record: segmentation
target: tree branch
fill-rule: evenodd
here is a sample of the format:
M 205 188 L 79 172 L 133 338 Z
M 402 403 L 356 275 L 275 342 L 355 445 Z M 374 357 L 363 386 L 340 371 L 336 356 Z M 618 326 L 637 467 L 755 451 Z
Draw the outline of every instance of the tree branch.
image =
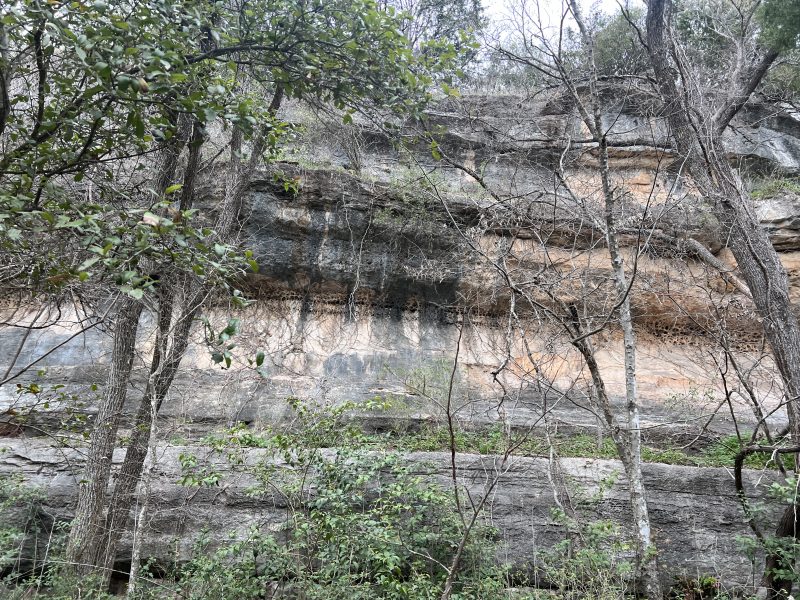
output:
M 712 120 L 715 133 L 719 135 L 723 132 L 733 118 L 743 107 L 747 102 L 772 65 L 779 56 L 779 52 L 775 50 L 769 50 L 762 58 L 752 71 L 748 79 L 730 100 L 730 101 L 718 109 Z

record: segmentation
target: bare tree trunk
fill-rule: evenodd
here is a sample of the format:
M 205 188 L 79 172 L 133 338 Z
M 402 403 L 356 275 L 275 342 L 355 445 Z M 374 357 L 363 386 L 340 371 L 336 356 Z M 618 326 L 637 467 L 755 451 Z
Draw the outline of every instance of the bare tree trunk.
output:
M 201 286 L 188 280 L 181 284 L 174 282 L 165 282 L 160 305 L 159 336 L 152 362 L 148 386 L 138 409 L 125 457 L 109 508 L 102 554 L 105 568 L 113 565 L 119 542 L 127 524 L 150 445 L 156 419 L 162 403 L 170 388 L 188 346 L 192 323 L 202 307 L 202 303 L 206 290 Z M 232 153 L 226 188 L 217 224 L 217 236 L 226 241 L 233 236 L 247 190 L 264 151 L 268 130 L 260 131 L 254 141 L 249 162 L 243 166 L 239 160 L 241 136 L 235 131 L 231 143 Z M 204 139 L 202 129 L 195 125 L 180 203 L 181 210 L 191 209 L 201 146 Z M 279 108 L 283 97 L 283 88 L 279 86 L 276 90 L 269 108 L 273 116 Z M 174 305 L 184 306 L 173 324 Z
M 707 196 L 714 198 L 718 217 L 729 229 L 728 245 L 751 292 L 754 304 L 762 319 L 762 325 L 774 359 L 785 386 L 787 413 L 792 440 L 796 445 L 800 440 L 800 335 L 800 328 L 791 304 L 787 274 L 767 234 L 754 214 L 752 203 L 744 191 L 738 177 L 728 163 L 716 161 L 710 172 L 726 182 L 716 194 Z M 792 580 L 777 575 L 788 567 L 781 563 L 779 555 L 768 554 L 762 584 L 768 591 L 768 600 L 784 598 L 792 591 Z M 797 505 L 790 505 L 785 509 L 775 533 L 776 538 L 798 537 Z M 795 470 L 800 466 L 796 459 Z
M 609 186 L 607 150 L 604 139 L 601 143 L 601 167 L 604 191 L 606 195 L 606 236 L 614 275 L 617 297 L 621 299 L 619 309 L 619 322 L 623 332 L 625 382 L 627 417 L 626 435 L 629 452 L 627 458 L 621 453 L 628 480 L 630 502 L 636 535 L 637 548 L 636 557 L 637 574 L 643 581 L 647 598 L 654 600 L 661 600 L 663 596 L 659 579 L 656 548 L 653 541 L 642 471 L 641 444 L 641 432 L 636 375 L 636 341 L 631 312 L 629 293 L 629 286 L 618 244 L 613 213 L 614 208 L 613 193 Z
M 201 306 L 201 297 L 197 291 L 192 299 L 185 299 L 188 303 L 186 311 L 179 315 L 176 323 L 172 323 L 172 302 L 178 299 L 168 294 L 169 305 L 162 309 L 165 316 L 159 322 L 159 337 L 164 340 L 163 347 L 167 347 L 166 339 L 171 338 L 169 352 L 158 351 L 154 352 L 149 381 L 135 418 L 125 456 L 109 506 L 101 552 L 102 568 L 110 569 L 115 559 L 118 545 L 126 526 L 149 447 L 155 418 L 172 384 L 188 345 L 190 329 L 195 317 Z
M 570 0 L 570 9 L 578 25 L 590 67 L 588 109 L 584 105 L 574 83 L 559 60 L 557 65 L 563 81 L 574 98 L 581 117 L 598 146 L 605 219 L 605 235 L 613 272 L 619 323 L 623 333 L 627 425 L 623 437 L 618 433 L 615 440 L 626 473 L 637 547 L 636 558 L 636 576 L 644 585 L 646 597 L 651 600 L 663 600 L 663 595 L 659 579 L 656 548 L 653 541 L 642 470 L 641 447 L 641 433 L 636 376 L 636 338 L 633 326 L 629 293 L 630 289 L 623 258 L 620 253 L 615 216 L 618 198 L 611 181 L 606 133 L 603 127 L 597 87 L 597 74 L 594 52 L 594 38 L 586 27 L 577 0 Z M 610 404 L 605 397 L 604 405 Z
M 252 144 L 250 157 L 246 165 L 241 162 L 241 131 L 235 129 L 231 143 L 231 156 L 225 184 L 225 195 L 222 201 L 216 228 L 218 235 L 224 240 L 228 240 L 236 230 L 237 221 L 241 214 L 242 205 L 247 189 L 267 147 L 267 140 L 271 125 L 266 125 L 256 136 Z M 284 89 L 282 85 L 278 84 L 268 109 L 270 115 L 274 117 L 282 104 L 284 96 Z
M 11 71 L 12 67 L 9 60 L 8 39 L 4 24 L 0 23 L 0 135 L 2 135 L 11 111 L 11 104 L 9 90 L 9 84 L 11 80 Z
M 101 571 L 109 574 L 115 560 L 118 545 L 127 523 L 150 444 L 155 418 L 170 388 L 187 348 L 191 326 L 201 306 L 204 290 L 190 279 L 177 274 L 163 273 L 160 281 L 159 300 L 159 314 L 156 337 L 146 389 L 133 422 L 124 460 L 120 470 L 106 516 L 104 533 L 98 553 Z M 188 163 L 183 178 L 183 184 L 179 207 L 181 211 L 191 209 L 205 132 L 201 124 L 195 119 L 192 125 L 192 137 L 189 149 Z M 185 308 L 175 310 L 180 305 Z M 169 166 L 174 169 L 172 161 Z
M 155 449 L 152 444 L 156 436 L 151 436 L 151 445 L 147 455 L 151 457 L 147 464 L 145 472 L 141 477 L 144 483 L 144 490 L 138 515 L 134 522 L 131 546 L 131 563 L 126 594 L 126 598 L 132 600 L 136 598 L 138 594 L 141 565 L 141 558 L 142 540 L 146 527 L 146 519 L 149 509 L 149 505 L 152 491 L 151 488 L 152 473 L 155 459 Z
M 800 397 L 800 327 L 792 309 L 786 272 L 766 232 L 756 215 L 753 203 L 743 186 L 739 176 L 727 160 L 721 141 L 715 133 L 721 124 L 701 128 L 693 122 L 692 114 L 675 82 L 675 72 L 670 68 L 667 57 L 672 53 L 667 40 L 670 0 L 650 0 L 647 19 L 649 51 L 659 85 L 664 98 L 666 115 L 677 150 L 703 195 L 713 202 L 714 212 L 729 233 L 728 243 L 763 322 L 764 329 L 789 396 L 789 416 L 792 423 L 792 436 L 800 441 L 800 423 L 797 418 L 797 401 Z
M 83 484 L 79 487 L 75 518 L 71 527 L 67 547 L 67 560 L 71 565 L 72 574 L 78 578 L 96 575 L 100 577 L 100 583 L 108 581 L 113 560 L 107 558 L 105 539 L 108 533 L 106 519 L 108 489 L 111 473 L 113 451 L 115 447 L 122 407 L 125 399 L 136 348 L 136 335 L 143 305 L 134 299 L 126 297 L 121 303 L 117 316 L 111 362 L 105 391 L 91 435 Z M 172 181 L 180 152 L 185 142 L 186 128 L 180 120 L 174 141 L 163 149 L 154 183 L 154 191 L 158 196 Z M 98 572 L 101 565 L 107 570 Z
M 638 406 L 635 395 L 627 400 L 628 418 L 625 428 L 621 427 L 613 413 L 611 404 L 593 348 L 575 315 L 574 328 L 575 340 L 573 344 L 581 353 L 586 363 L 592 378 L 596 398 L 614 442 L 628 481 L 629 501 L 636 534 L 636 576 L 644 585 L 646 598 L 662 600 L 663 596 L 659 579 L 656 548 L 653 542 L 644 482 L 642 473 L 641 448 L 641 433 L 639 423 Z M 635 363 L 629 361 L 629 350 L 631 342 L 635 346 L 635 340 L 631 326 L 629 334 L 623 331 L 626 359 L 626 395 L 636 391 L 635 376 Z M 633 377 L 629 376 L 632 369 Z
M 747 77 L 742 77 L 741 88 L 728 94 L 729 101 L 719 108 L 709 123 L 698 123 L 688 90 L 687 67 L 680 59 L 669 37 L 672 6 L 671 0 L 649 0 L 647 16 L 647 43 L 651 61 L 664 102 L 666 115 L 677 150 L 702 194 L 713 202 L 714 212 L 728 232 L 728 243 L 761 318 L 765 334 L 785 387 L 790 432 L 795 443 L 800 442 L 800 328 L 791 304 L 787 274 L 766 232 L 757 218 L 752 200 L 744 189 L 740 177 L 727 160 L 720 136 L 736 113 L 746 102 L 777 56 L 776 52 L 768 51 Z M 763 584 L 770 589 L 771 598 L 791 588 L 791 583 L 777 581 L 771 568 L 777 557 L 769 556 Z M 783 516 L 777 535 L 782 538 L 789 531 L 796 535 L 795 507 L 789 506 Z M 670 65 L 669 56 L 675 57 L 677 72 Z M 683 82 L 683 90 L 677 86 L 676 74 Z
M 104 533 L 103 517 L 114 449 L 121 411 L 125 399 L 134 357 L 138 324 L 143 308 L 141 303 L 126 297 L 122 302 L 117 316 L 111 365 L 106 388 L 92 431 L 83 482 L 79 487 L 76 514 L 72 527 L 67 548 L 67 561 L 72 564 L 73 573 L 80 578 L 94 572 L 99 560 L 98 553 Z

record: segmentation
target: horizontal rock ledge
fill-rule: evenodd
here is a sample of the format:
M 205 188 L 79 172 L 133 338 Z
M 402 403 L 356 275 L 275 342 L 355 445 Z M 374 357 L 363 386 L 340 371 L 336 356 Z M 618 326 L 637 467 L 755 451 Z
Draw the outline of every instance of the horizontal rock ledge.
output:
M 246 492 L 256 482 L 246 467 L 267 460 L 281 472 L 290 472 L 290 467 L 264 449 L 243 449 L 241 465 L 231 465 L 224 455 L 204 446 L 176 446 L 161 444 L 155 449 L 159 460 L 152 471 L 150 510 L 141 555 L 163 564 L 188 559 L 194 541 L 202 531 L 208 531 L 213 544 L 225 544 L 255 526 L 277 531 L 286 519 L 287 506 L 278 493 L 256 498 Z M 670 583 L 675 576 L 713 574 L 729 585 L 749 583 L 761 569 L 761 564 L 754 566 L 739 548 L 736 537 L 750 535 L 735 490 L 730 469 L 646 464 L 643 470 L 663 578 Z M 460 481 L 476 498 L 492 477 L 499 476 L 499 483 L 492 491 L 484 517 L 498 530 L 498 559 L 526 571 L 534 569 L 537 554 L 565 538 L 565 528 L 551 517 L 555 505 L 548 475 L 549 459 L 511 457 L 505 464 L 501 456 L 461 454 L 456 461 Z M 39 488 L 44 498 L 37 516 L 46 526 L 41 534 L 47 536 L 54 522 L 70 520 L 84 456 L 82 449 L 61 447 L 42 439 L 3 439 L 0 443 L 0 477 L 21 476 L 26 484 Z M 629 508 L 623 467 L 619 461 L 584 458 L 566 458 L 560 466 L 582 522 L 608 518 L 628 530 Z M 451 481 L 448 452 L 409 453 L 404 456 L 417 473 L 447 488 Z M 189 452 L 222 476 L 218 487 L 185 487 L 178 484 L 181 475 L 180 454 Z M 745 483 L 753 495 L 761 495 L 777 477 L 770 473 L 745 471 Z M 126 536 L 119 563 L 129 561 L 131 536 Z M 5 517 L 21 524 L 26 515 L 20 512 Z M 123 450 L 113 453 L 116 465 L 123 459 Z M 333 450 L 322 450 L 322 456 L 330 456 Z

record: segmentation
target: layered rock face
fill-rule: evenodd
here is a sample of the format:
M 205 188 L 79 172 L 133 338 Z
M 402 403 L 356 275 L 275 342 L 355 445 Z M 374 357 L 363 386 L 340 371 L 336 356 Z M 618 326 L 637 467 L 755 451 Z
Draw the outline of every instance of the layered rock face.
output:
M 186 439 L 242 421 L 253 427 L 292 419 L 288 396 L 323 405 L 380 398 L 392 405 L 383 411 L 353 411 L 367 429 L 399 431 L 441 423 L 453 373 L 454 418 L 467 428 L 493 427 L 525 433 L 591 431 L 597 426 L 588 374 L 564 333 L 564 318 L 551 318 L 556 306 L 571 306 L 599 329 L 593 339 L 606 384 L 621 407 L 623 399 L 623 349 L 611 315 L 617 300 L 611 285 L 594 148 L 563 98 L 470 97 L 445 103 L 429 117 L 443 127 L 435 161 L 428 142 L 402 153 L 364 125 L 361 132 L 312 124 L 293 156 L 259 179 L 252 186 L 243 233 L 261 268 L 248 282 L 255 304 L 234 315 L 241 319 L 234 366 L 226 371 L 212 363 L 199 328 L 162 413 L 159 439 Z M 765 412 L 781 399 L 751 302 L 739 289 L 723 230 L 689 184 L 678 179 L 663 123 L 624 98 L 608 112 L 614 176 L 620 198 L 620 233 L 628 266 L 637 265 L 631 295 L 638 338 L 638 379 L 645 437 L 655 444 L 703 442 L 754 426 L 752 399 L 720 352 L 720 339 L 735 351 Z M 726 471 L 652 465 L 646 472 L 651 505 L 667 572 L 718 572 L 742 582 L 749 569 L 732 538 L 747 531 Z M 87 404 L 77 409 L 92 414 L 93 385 L 102 383 L 110 352 L 109 333 L 99 326 L 82 333 L 77 316 L 52 312 L 48 329 L 0 328 L 0 371 L 45 357 L 13 382 L 63 384 Z M 547 512 L 552 503 L 546 460 L 517 458 L 503 479 L 490 514 L 500 523 L 509 556 L 518 565 L 532 560 L 536 544 L 550 544 L 559 535 Z M 191 537 L 200 522 L 209 519 L 217 530 L 270 517 L 272 508 L 247 502 L 235 486 L 221 495 L 203 492 L 186 505 L 187 491 L 174 485 L 179 447 L 168 447 L 157 481 L 167 504 L 146 550 L 158 556 L 172 535 Z M 742 116 L 727 145 L 749 179 L 779 181 L 800 172 L 800 120 L 756 107 Z M 19 470 L 46 489 L 52 510 L 67 515 L 79 464 L 67 467 L 58 452 L 40 439 L 1 439 L 3 473 Z M 778 184 L 776 193 L 757 195 L 756 207 L 788 270 L 794 297 L 800 293 L 800 199 Z M 0 389 L 0 411 L 38 403 L 37 426 L 45 429 L 63 417 L 64 397 L 48 404 L 7 384 Z M 568 459 L 564 468 L 579 486 L 590 490 L 619 465 L 590 459 Z M 144 385 L 151 322 L 144 321 L 130 402 L 138 402 Z M 597 512 L 627 521 L 623 480 L 602 503 Z M 6 322 L 30 323 L 40 307 L 8 306 Z M 467 481 L 489 458 L 463 457 L 459 467 Z M 203 188 L 205 206 L 213 209 L 219 183 L 211 176 Z M 245 359 L 260 349 L 266 354 L 264 369 L 257 375 Z M 432 476 L 444 477 L 444 456 L 410 457 L 433 461 Z M 219 306 L 208 314 L 213 324 L 224 324 L 230 312 Z M 11 428 L 11 433 L 33 436 L 37 429 Z M 768 419 L 778 425 L 784 418 L 778 410 Z M 187 516 L 179 530 L 174 514 Z
M 617 332 L 607 318 L 616 303 L 603 231 L 600 186 L 593 147 L 575 116 L 555 98 L 540 100 L 476 97 L 448 103 L 430 117 L 445 130 L 437 150 L 446 159 L 435 161 L 426 145 L 412 155 L 400 153 L 367 131 L 356 146 L 341 130 L 338 146 L 326 130 L 316 134 L 328 144 L 310 142 L 300 163 L 280 165 L 283 176 L 300 183 L 300 194 L 289 193 L 268 179 L 255 185 L 246 231 L 263 267 L 254 283 L 267 315 L 265 325 L 287 347 L 304 338 L 301 372 L 355 383 L 365 396 L 388 390 L 400 394 L 403 386 L 386 386 L 386 371 L 403 372 L 454 355 L 460 323 L 462 375 L 477 399 L 508 402 L 519 412 L 531 401 L 533 372 L 539 370 L 555 395 L 584 388 L 581 362 L 563 336 L 563 324 L 546 313 L 556 300 L 574 305 L 603 331 L 594 338 L 607 383 L 616 394 L 622 395 L 622 350 Z M 627 262 L 637 269 L 631 296 L 639 341 L 639 383 L 643 402 L 656 423 L 668 423 L 676 414 L 665 405 L 724 392 L 715 354 L 721 335 L 735 348 L 745 351 L 765 403 L 772 406 L 781 398 L 768 367 L 759 374 L 763 345 L 759 320 L 738 281 L 722 228 L 688 182 L 676 179 L 663 121 L 638 112 L 626 99 L 605 117 L 611 130 L 612 166 L 621 206 L 620 235 Z M 727 144 L 748 180 L 762 186 L 766 171 L 778 182 L 798 171 L 800 125 L 796 117 L 756 107 L 743 116 Z M 797 278 L 799 239 L 794 232 L 796 194 L 778 188 L 774 193 L 757 195 L 757 208 L 789 272 L 794 297 L 800 292 Z M 300 312 L 291 335 L 272 321 L 274 313 L 296 314 Z M 687 416 L 698 418 L 716 405 L 713 400 Z M 743 406 L 741 418 L 750 421 L 750 407 Z M 308 160 L 327 169 L 302 167 Z
M 205 531 L 217 544 L 244 538 L 253 526 L 277 534 L 291 517 L 291 508 L 280 493 L 255 498 L 247 492 L 257 482 L 247 468 L 265 460 L 285 475 L 292 467 L 259 449 L 246 450 L 233 466 L 223 454 L 191 447 L 160 445 L 156 450 L 160 460 L 148 483 L 152 503 L 141 553 L 162 565 L 189 558 L 198 535 Z M 737 537 L 748 533 L 726 469 L 705 469 L 649 464 L 644 471 L 651 507 L 652 519 L 667 583 L 676 575 L 718 575 L 729 585 L 744 584 L 758 576 L 758 570 L 739 548 Z M 459 455 L 456 466 L 473 498 L 481 496 L 495 476 L 499 480 L 486 507 L 487 522 L 498 531 L 498 558 L 534 579 L 538 554 L 565 539 L 564 525 L 551 513 L 554 506 L 548 459 L 513 457 L 505 463 L 499 456 Z M 0 456 L 0 473 L 17 472 L 47 493 L 39 516 L 46 532 L 55 520 L 68 519 L 74 498 L 77 470 L 83 461 L 79 451 L 55 447 L 41 440 L 21 439 L 4 441 L 4 451 Z M 626 486 L 617 460 L 562 459 L 560 468 L 572 494 L 577 516 L 588 523 L 602 520 L 623 523 L 630 520 Z M 182 475 L 179 458 L 182 453 L 198 454 L 200 462 L 220 475 L 220 487 L 190 489 L 177 483 Z M 414 453 L 406 456 L 414 472 L 447 487 L 451 477 L 448 453 Z M 750 490 L 769 485 L 777 477 L 747 472 L 744 479 Z M 122 565 L 129 559 L 130 542 L 126 538 L 119 561 Z M 122 461 L 122 454 L 115 453 L 114 462 Z M 619 560 L 632 560 L 632 556 L 625 554 Z

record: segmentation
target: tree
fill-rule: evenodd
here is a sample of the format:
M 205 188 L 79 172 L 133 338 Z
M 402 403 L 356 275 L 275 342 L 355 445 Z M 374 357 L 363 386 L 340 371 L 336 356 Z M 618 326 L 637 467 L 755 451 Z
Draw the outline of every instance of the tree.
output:
M 232 2 L 137 0 L 131 2 L 82 4 L 26 0 L 4 7 L 0 16 L 1 59 L 0 130 L 4 153 L 0 163 L 0 201 L 3 207 L 0 243 L 14 269 L 7 270 L 2 284 L 54 295 L 67 290 L 89 300 L 101 290 L 112 294 L 115 317 L 113 353 L 103 396 L 90 438 L 87 467 L 67 548 L 75 576 L 97 575 L 101 585 L 107 582 L 147 453 L 156 416 L 182 361 L 192 326 L 209 297 L 224 287 L 240 305 L 243 297 L 234 290 L 234 280 L 256 264 L 236 243 L 239 218 L 253 172 L 277 149 L 290 128 L 277 114 L 285 97 L 333 104 L 346 115 L 367 105 L 411 115 L 427 100 L 428 71 L 416 62 L 395 18 L 378 9 L 373 0 L 325 0 Z M 111 461 L 136 349 L 136 336 L 145 306 L 156 313 L 156 337 L 147 384 L 136 414 L 123 465 L 110 500 Z M 210 126 L 228 130 L 225 193 L 214 214 L 199 214 L 192 202 Z M 216 344 L 213 359 L 229 365 L 228 344 Z M 214 336 L 215 342 L 227 340 L 234 332 L 226 330 Z M 34 277 L 20 280 L 19 272 L 30 268 Z M 273 99 L 265 106 L 259 103 L 260 96 Z M 187 166 L 179 168 L 184 152 Z
M 638 243 L 631 265 L 624 257 L 619 242 L 621 205 L 625 201 L 626 189 L 614 181 L 609 162 L 609 128 L 603 118 L 603 90 L 601 81 L 619 75 L 613 59 L 615 47 L 608 48 L 608 37 L 599 36 L 603 24 L 586 20 L 577 1 L 570 1 L 564 6 L 560 24 L 552 35 L 548 34 L 538 3 L 522 2 L 515 5 L 517 39 L 498 45 L 495 50 L 510 62 L 523 65 L 539 74 L 547 84 L 560 87 L 588 136 L 574 142 L 576 146 L 589 143 L 596 149 L 598 164 L 599 190 L 576 189 L 570 182 L 564 167 L 565 160 L 573 154 L 573 142 L 567 133 L 561 155 L 553 168 L 557 189 L 569 197 L 568 202 L 589 219 L 592 227 L 603 234 L 612 274 L 614 304 L 599 324 L 586 316 L 589 299 L 564 291 L 548 293 L 548 303 L 537 307 L 560 325 L 570 342 L 580 353 L 591 376 L 594 400 L 605 424 L 613 439 L 626 473 L 636 542 L 636 576 L 643 584 L 646 596 L 653 599 L 662 598 L 655 548 L 642 473 L 641 432 L 636 374 L 636 341 L 631 306 L 631 293 L 639 253 Z M 626 414 L 622 420 L 615 414 L 591 338 L 608 327 L 612 318 L 622 331 L 625 375 Z M 563 25 L 569 15 L 579 27 L 576 39 L 567 46 L 563 43 L 573 35 Z M 588 202 L 599 202 L 599 215 L 583 208 Z M 617 22 L 613 27 L 627 29 L 627 25 Z M 557 196 L 553 199 L 554 207 L 559 201 Z
M 475 58 L 476 50 L 472 44 L 472 38 L 484 29 L 485 23 L 481 0 L 380 0 L 381 9 L 396 11 L 400 20 L 400 30 L 408 39 L 415 51 L 431 58 L 436 58 L 449 48 L 462 53 L 464 63 Z
M 607 28 L 605 19 L 593 20 L 581 14 L 579 3 L 564 3 L 559 27 L 549 36 L 547 24 L 538 19 L 536 2 L 516 3 L 519 34 L 497 48 L 507 59 L 538 73 L 542 87 L 532 91 L 548 104 L 575 116 L 581 127 L 549 125 L 545 135 L 505 135 L 503 153 L 527 152 L 527 160 L 554 171 L 552 190 L 525 191 L 529 183 L 518 183 L 514 193 L 489 192 L 491 205 L 504 206 L 504 220 L 492 221 L 497 215 L 481 213 L 481 219 L 512 238 L 497 254 L 485 251 L 485 244 L 476 244 L 474 250 L 495 267 L 507 286 L 513 319 L 520 319 L 523 305 L 540 319 L 561 324 L 568 340 L 579 350 L 592 376 L 597 406 L 614 440 L 631 484 L 631 500 L 637 532 L 637 561 L 649 597 L 660 597 L 653 541 L 650 537 L 646 495 L 641 479 L 641 458 L 635 451 L 641 442 L 636 410 L 635 335 L 632 304 L 637 302 L 637 268 L 640 256 L 658 246 L 669 245 L 672 252 L 701 261 L 748 297 L 747 287 L 704 245 L 682 233 L 671 235 L 657 230 L 657 209 L 639 211 L 630 199 L 625 180 L 610 172 L 609 155 L 613 145 L 626 145 L 618 136 L 619 129 L 628 127 L 622 106 L 629 106 L 631 96 L 645 99 L 639 109 L 648 117 L 660 103 L 649 81 L 649 56 L 641 45 L 643 20 L 625 11 L 616 23 L 627 32 L 627 39 L 636 43 L 631 56 L 647 59 L 629 72 L 605 69 L 607 56 L 615 57 L 613 47 L 606 56 L 598 53 L 609 39 L 601 35 Z M 578 273 L 558 276 L 559 264 L 550 255 L 547 240 L 553 235 L 547 225 L 529 223 L 539 204 L 551 204 L 553 219 L 562 218 L 559 211 L 573 210 L 595 231 L 602 232 L 610 259 L 614 291 L 612 307 L 598 319 L 597 295 L 606 290 L 595 278 L 570 288 L 565 278 L 579 279 Z M 613 322 L 621 327 L 625 352 L 627 416 L 615 415 L 591 339 Z M 523 252 L 513 239 L 519 230 L 543 246 L 540 255 L 530 260 L 542 270 L 524 272 Z M 598 181 L 571 182 L 566 166 L 582 152 L 593 165 Z M 468 167 L 450 159 L 448 148 L 437 145 L 437 153 L 478 182 L 484 181 L 483 170 L 488 164 Z M 509 336 L 525 336 L 530 345 L 536 325 L 509 327 Z M 619 238 L 633 236 L 635 251 L 621 252 Z M 713 93 L 706 99 L 694 99 L 696 111 L 713 100 Z M 518 114 L 518 130 L 525 132 L 526 115 Z M 579 32 L 571 34 L 565 25 L 574 20 Z M 500 138 L 504 134 L 486 123 L 493 137 Z M 600 214 L 589 212 L 593 201 L 600 203 Z M 576 233 L 560 233 L 570 242 Z M 573 253 L 585 247 L 574 241 Z M 556 88 L 550 97 L 541 88 Z M 484 156 L 492 154 L 487 148 L 479 149 Z M 647 145 L 656 147 L 661 144 L 654 139 Z M 679 173 L 682 162 L 672 165 Z M 530 126 L 533 131 L 539 124 L 534 121 Z
M 798 2 L 765 3 L 763 7 L 763 26 L 760 37 L 755 30 L 760 2 L 732 3 L 738 15 L 735 29 L 726 37 L 725 52 L 719 59 L 727 66 L 708 79 L 697 76 L 698 65 L 693 64 L 672 27 L 677 9 L 670 0 L 653 0 L 648 4 L 646 42 L 653 70 L 663 102 L 663 114 L 669 124 L 677 160 L 683 164 L 702 194 L 712 203 L 714 212 L 729 233 L 728 244 L 763 322 L 764 331 L 785 387 L 787 410 L 792 438 L 796 445 L 800 439 L 800 327 L 792 307 L 786 272 L 766 232 L 760 225 L 740 174 L 726 158 L 723 136 L 734 118 L 747 103 L 781 53 L 796 43 L 800 21 L 779 22 L 774 19 L 780 14 L 786 15 L 797 10 Z M 791 591 L 792 580 L 776 575 L 778 556 L 768 557 L 764 582 L 772 598 Z M 783 537 L 793 535 L 796 530 L 795 506 L 789 506 L 776 535 Z

